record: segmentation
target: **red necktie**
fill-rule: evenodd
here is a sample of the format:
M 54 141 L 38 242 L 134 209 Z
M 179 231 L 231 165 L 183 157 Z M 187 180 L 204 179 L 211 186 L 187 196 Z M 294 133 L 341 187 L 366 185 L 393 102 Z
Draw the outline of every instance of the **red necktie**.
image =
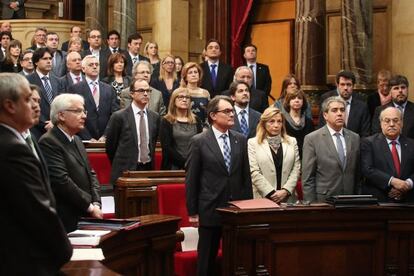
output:
M 397 144 L 395 140 L 391 142 L 392 146 L 392 147 L 391 151 L 394 165 L 395 168 L 397 173 L 397 177 L 400 177 L 400 162 L 397 150 L 396 145 Z

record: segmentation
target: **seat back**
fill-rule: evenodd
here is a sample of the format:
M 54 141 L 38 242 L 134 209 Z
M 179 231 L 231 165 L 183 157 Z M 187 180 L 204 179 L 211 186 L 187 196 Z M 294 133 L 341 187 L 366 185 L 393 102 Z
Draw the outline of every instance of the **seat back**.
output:
M 190 226 L 188 219 L 188 215 L 186 207 L 185 184 L 181 183 L 177 184 L 162 184 L 158 185 L 157 190 L 159 214 L 165 214 L 178 216 L 182 218 L 181 223 L 180 221 L 179 227 L 186 227 Z

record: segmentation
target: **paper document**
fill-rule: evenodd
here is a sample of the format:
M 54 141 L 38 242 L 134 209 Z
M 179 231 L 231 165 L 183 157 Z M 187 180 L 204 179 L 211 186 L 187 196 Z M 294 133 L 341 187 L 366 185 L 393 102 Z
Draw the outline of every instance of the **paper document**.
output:
M 229 202 L 229 204 L 237 207 L 240 209 L 256 209 L 275 208 L 279 208 L 280 206 L 276 203 L 269 199 L 265 198 L 258 198 L 256 199 L 233 201 Z
M 181 227 L 180 230 L 183 231 L 184 235 L 184 241 L 181 242 L 182 252 L 191 251 L 197 250 L 198 238 L 199 240 L 198 232 L 198 228 L 192 227 Z
M 110 233 L 110 231 L 106 230 L 77 230 L 68 234 L 68 237 L 72 245 L 81 245 L 94 246 L 98 245 L 100 241 L 100 237 Z
M 103 196 L 105 197 L 101 197 L 102 206 L 102 210 L 103 214 L 114 214 L 115 212 L 115 208 L 114 197 L 112 196 Z
M 100 261 L 105 259 L 104 255 L 103 254 L 102 249 L 98 248 L 74 248 L 73 250 L 73 254 L 71 258 L 71 261 L 92 260 L 95 260 Z

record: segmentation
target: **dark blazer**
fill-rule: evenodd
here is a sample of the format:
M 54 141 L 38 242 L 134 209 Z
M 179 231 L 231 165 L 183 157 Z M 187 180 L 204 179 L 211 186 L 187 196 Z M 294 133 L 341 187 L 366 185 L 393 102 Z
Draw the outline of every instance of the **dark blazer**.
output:
M 22 71 L 22 68 L 19 61 L 16 66 L 13 65 L 15 64 L 7 62 L 4 58 L 3 61 L 0 62 L 0 72 L 5 72 L 18 73 Z M 1 49 L 0 52 L 2 52 Z
M 249 133 L 247 137 L 247 138 L 251 138 L 256 136 L 256 128 L 260 120 L 261 113 L 260 113 L 256 111 L 251 108 L 249 108 L 248 123 L 249 129 Z M 241 133 L 241 129 L 239 120 L 237 114 L 235 114 L 234 120 L 234 124 L 232 128 L 234 130 L 240 133 Z
M 170 170 L 173 165 L 181 169 L 184 169 L 186 158 L 179 153 L 176 148 L 176 141 L 173 134 L 173 125 L 169 121 L 164 118 L 161 118 L 160 127 L 160 139 L 162 150 L 162 159 L 161 170 Z M 203 124 L 200 119 L 196 116 L 196 125 L 197 133 L 202 132 L 203 128 Z
M 377 91 L 376 92 L 369 95 L 367 99 L 367 104 L 371 118 L 371 122 L 372 121 L 375 111 L 376 107 L 381 106 L 380 96 L 379 95 Z
M 214 96 L 222 94 L 222 92 L 229 89 L 229 87 L 233 80 L 234 72 L 231 66 L 220 61 L 218 67 L 216 83 L 216 87 L 213 87 L 211 77 L 210 68 L 207 61 L 200 64 L 203 70 L 203 75 L 201 87 L 209 91 L 211 98 L 215 97 Z
M 5 0 L 1 0 L 2 4 L 2 18 L 3 20 L 8 19 L 25 19 L 25 8 L 24 6 L 25 0 Z M 17 1 L 19 4 L 19 9 L 16 11 L 15 11 L 9 7 L 10 2 L 14 2 Z
M 351 106 L 349 114 L 348 122 L 347 123 L 346 128 L 358 134 L 362 137 L 367 137 L 370 133 L 370 122 L 371 124 L 368 108 L 365 102 L 362 101 L 355 97 L 353 97 L 351 102 Z M 323 112 L 321 109 L 319 120 L 319 127 L 323 127 L 326 123 L 323 116 Z
M 43 85 L 43 81 L 40 78 L 37 72 L 35 72 L 27 76 L 26 77 L 31 84 L 35 84 L 41 88 L 40 95 L 41 100 L 40 104 L 41 112 L 39 124 L 30 129 L 38 140 L 42 134 L 45 133 L 45 129 L 44 129 L 46 121 L 50 120 L 50 105 L 47 99 L 46 92 Z M 51 84 L 53 98 L 59 94 L 65 91 L 65 88 L 61 80 L 52 74 L 49 74 L 49 80 Z
M 81 45 L 82 43 L 82 49 L 84 50 L 88 50 L 89 48 L 89 43 L 86 41 L 82 39 Z M 68 46 L 69 40 L 62 43 L 62 45 L 61 50 L 67 52 L 68 50 Z
M 404 112 L 403 118 L 403 122 L 402 135 L 410 138 L 414 139 L 414 103 L 407 101 L 407 103 Z M 372 134 L 381 132 L 380 122 L 379 119 L 379 115 L 383 109 L 390 106 L 394 106 L 392 101 L 391 102 L 387 104 L 382 106 L 378 106 L 376 109 L 373 117 L 372 126 L 371 130 Z
M 136 170 L 139 153 L 138 138 L 134 115 L 131 105 L 126 108 L 118 111 L 113 114 L 109 122 L 108 126 L 105 146 L 108 157 L 112 165 L 111 178 L 111 183 L 115 184 L 117 179 L 121 176 L 122 172 L 128 170 Z M 150 110 L 147 109 L 149 136 L 149 146 L 152 164 L 154 167 L 155 153 L 155 147 L 159 132 L 160 118 L 158 114 Z
M 127 58 L 126 71 L 127 75 L 133 77 L 132 74 L 133 62 L 130 55 L 128 51 L 126 51 L 126 60 Z M 148 58 L 141 55 L 139 55 L 138 62 L 144 60 L 150 62 Z
M 271 91 L 272 81 L 269 68 L 267 65 L 260 63 L 256 63 L 256 88 L 265 92 L 267 96 L 269 96 Z
M 102 79 L 107 75 L 107 59 L 108 57 L 105 51 L 107 50 L 105 48 L 101 48 L 101 49 L 99 52 L 99 61 L 100 67 L 99 74 L 99 78 Z M 89 48 L 86 50 L 82 51 L 81 55 L 82 59 L 86 56 L 92 54 Z
M 66 63 L 66 59 L 67 53 L 59 50 L 55 50 L 57 51 L 53 54 L 56 61 L 55 66 L 52 66 L 52 68 L 51 72 L 56 76 L 59 78 L 64 77 L 67 71 Z
M 69 72 L 67 72 L 64 76 L 60 78 L 61 81 L 64 88 L 64 91 L 67 91 L 70 86 L 74 84 L 75 84 L 72 79 Z M 81 81 L 85 78 L 82 72 L 82 76 Z
M 72 248 L 62 224 L 56 212 L 54 204 L 54 199 L 47 177 L 40 168 L 41 164 L 26 144 L 22 142 L 8 129 L 0 125 L 0 170 L 0 174 L 2 178 L 2 199 L 0 203 L 0 217 L 4 222 L 1 227 L 0 245 L 0 275 L 56 275 L 63 264 L 69 261 L 72 254 Z
M 229 134 L 231 153 L 231 165 L 230 174 L 227 170 L 222 153 L 212 130 L 211 128 L 191 138 L 189 153 L 186 163 L 186 192 L 187 208 L 189 216 L 198 215 L 200 226 L 221 226 L 221 218 L 216 208 L 227 206 L 228 201 L 246 199 L 252 198 L 252 187 L 250 171 L 247 150 L 247 141 L 245 137 L 239 133 L 229 129 Z
M 109 46 L 105 48 L 103 52 L 104 52 L 105 58 L 107 62 L 109 58 L 113 53 L 112 52 L 112 51 Z M 128 53 L 129 52 L 123 49 L 119 48 L 118 49 L 118 53 L 119 53 L 125 56 L 126 58 L 128 54 Z M 105 72 L 105 73 L 107 77 L 107 72 Z
M 105 134 L 105 130 L 112 113 L 119 109 L 116 99 L 116 94 L 112 90 L 111 86 L 103 82 L 99 81 L 99 108 L 97 109 L 88 83 L 85 80 L 73 85 L 68 88 L 68 93 L 75 93 L 83 96 L 85 100 L 85 107 L 88 113 L 87 118 L 85 124 L 85 128 L 78 134 L 83 140 L 98 139 Z
M 47 162 L 50 176 L 51 185 L 56 198 L 57 208 L 58 214 L 68 232 L 76 230 L 78 221 L 81 216 L 87 216 L 87 210 L 90 204 L 95 202 L 99 203 L 101 202 L 99 194 L 100 186 L 95 173 L 91 168 L 88 159 L 86 151 L 79 137 L 74 136 L 74 142 L 70 142 L 62 131 L 55 125 L 51 130 L 41 137 L 39 144 Z
M 260 113 L 264 113 L 263 112 L 267 107 L 269 107 L 268 98 L 264 91 L 251 87 L 250 90 L 251 90 L 250 95 L 249 107 Z M 230 96 L 230 90 L 226 90 L 222 92 L 222 95 Z
M 150 86 L 160 91 L 161 91 L 164 105 L 168 108 L 169 104 L 169 102 L 172 92 L 180 86 L 178 79 L 173 82 L 173 86 L 171 92 L 169 91 L 168 90 L 164 81 L 157 78 L 156 78 L 152 80 L 151 81 Z
M 381 133 L 378 133 L 361 140 L 361 170 L 366 179 L 365 183 L 362 187 L 363 194 L 371 194 L 377 197 L 381 201 L 394 201 L 388 197 L 388 193 L 390 190 L 389 181 L 392 176 L 397 177 L 403 180 L 410 178 L 414 181 L 414 140 L 400 135 L 399 141 L 401 146 L 401 162 L 400 166 L 401 176 L 397 176 L 394 165 L 391 152 L 385 136 Z M 414 190 L 410 190 L 406 196 L 401 200 L 406 201 L 414 201 Z

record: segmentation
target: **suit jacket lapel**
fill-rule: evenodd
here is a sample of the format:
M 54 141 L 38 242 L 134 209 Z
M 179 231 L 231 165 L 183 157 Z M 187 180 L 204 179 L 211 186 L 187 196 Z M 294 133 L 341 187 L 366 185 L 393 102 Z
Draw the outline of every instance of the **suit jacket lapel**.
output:
M 272 167 L 274 167 L 274 162 L 270 147 L 268 142 L 267 139 L 264 139 L 262 144 L 259 145 L 259 146 L 265 153 L 268 158 L 272 164 Z
M 236 136 L 232 134 L 230 130 L 229 131 L 229 136 L 231 151 L 231 162 L 230 171 L 231 173 L 234 169 L 240 167 L 236 164 L 239 162 L 240 162 L 240 142 Z M 224 158 L 223 156 L 223 160 L 224 162 Z
M 350 158 L 351 158 L 352 145 L 351 138 L 347 129 L 344 128 L 343 131 L 344 136 L 345 140 L 346 148 L 346 162 L 344 171 L 347 165 L 348 164 L 352 164 L 349 162 L 351 162 Z M 339 160 L 339 155 L 338 158 Z
M 223 169 L 227 172 L 227 168 L 225 164 L 223 154 L 218 143 L 214 134 L 213 130 L 210 128 L 207 133 L 206 135 L 208 136 L 208 141 L 206 144 L 209 149 L 213 152 L 215 157 L 217 158 Z M 233 153 L 232 156 L 231 158 L 233 158 Z
M 96 105 L 92 95 L 92 93 L 89 86 L 85 78 L 85 80 L 80 83 L 80 87 L 83 94 L 86 102 L 86 106 L 90 106 L 92 107 L 94 111 L 98 111 L 96 109 Z
M 401 156 L 400 161 L 401 159 L 400 166 L 400 171 L 402 177 L 404 170 L 404 169 L 407 164 L 408 160 L 408 153 L 410 152 L 408 148 L 407 142 L 406 142 L 405 138 L 400 136 L 399 143 L 400 141 L 401 151 Z
M 135 120 L 135 115 L 133 112 L 131 105 L 127 108 L 127 113 L 126 111 L 128 124 L 131 127 L 133 139 L 134 139 L 134 146 L 135 144 L 138 150 L 139 146 L 138 148 L 137 128 Z
M 150 150 L 151 150 L 152 146 L 152 142 L 154 127 L 153 125 L 155 120 L 154 119 L 153 114 L 150 112 L 149 111 L 147 107 L 146 109 L 148 121 L 148 128 L 149 136 L 148 138 Z
M 57 138 L 65 147 L 72 156 L 74 156 L 77 161 L 82 165 L 84 165 L 84 162 L 80 154 L 75 145 L 75 143 L 72 144 L 67 138 L 65 135 L 59 128 L 55 127 L 51 130 L 54 131 Z

